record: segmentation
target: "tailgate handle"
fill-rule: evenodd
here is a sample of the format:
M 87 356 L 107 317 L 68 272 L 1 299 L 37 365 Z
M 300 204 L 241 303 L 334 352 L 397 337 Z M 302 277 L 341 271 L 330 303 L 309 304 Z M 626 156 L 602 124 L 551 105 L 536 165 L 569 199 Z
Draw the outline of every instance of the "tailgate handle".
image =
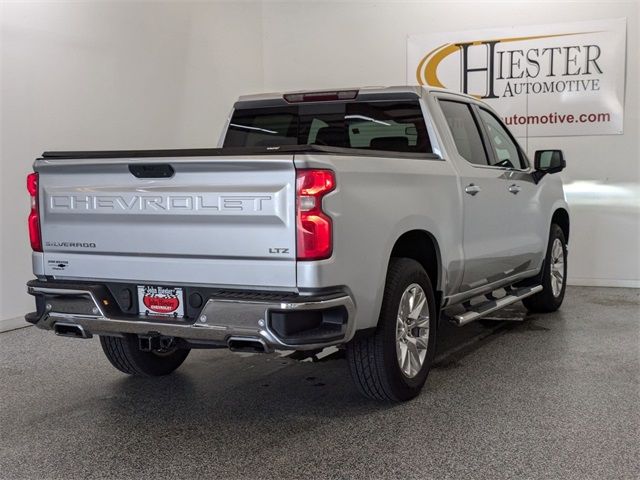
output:
M 129 164 L 129 170 L 136 178 L 169 178 L 173 176 L 175 172 L 172 166 L 168 164 Z

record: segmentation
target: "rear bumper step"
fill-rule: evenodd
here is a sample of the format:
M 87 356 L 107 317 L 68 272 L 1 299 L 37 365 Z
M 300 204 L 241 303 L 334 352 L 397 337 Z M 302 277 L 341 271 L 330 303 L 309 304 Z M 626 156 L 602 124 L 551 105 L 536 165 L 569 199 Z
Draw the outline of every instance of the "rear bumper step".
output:
M 276 349 L 291 350 L 311 350 L 348 342 L 354 334 L 355 305 L 350 295 L 337 293 L 320 297 L 311 297 L 287 295 L 279 299 L 272 294 L 262 294 L 250 295 L 239 292 L 237 298 L 211 296 L 206 301 L 196 318 L 177 320 L 172 318 L 123 315 L 108 309 L 109 299 L 101 297 L 101 293 L 107 291 L 99 285 L 33 281 L 28 283 L 28 293 L 37 297 L 38 312 L 27 313 L 26 320 L 45 330 L 53 330 L 60 335 L 82 338 L 89 338 L 94 335 L 110 335 L 135 334 L 141 336 L 156 336 L 180 338 L 190 342 L 220 346 L 227 346 L 234 350 L 272 351 Z

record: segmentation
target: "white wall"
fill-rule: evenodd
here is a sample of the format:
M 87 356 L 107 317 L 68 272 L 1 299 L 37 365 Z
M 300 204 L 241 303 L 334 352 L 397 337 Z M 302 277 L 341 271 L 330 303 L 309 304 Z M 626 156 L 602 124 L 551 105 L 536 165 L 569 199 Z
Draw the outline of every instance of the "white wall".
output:
M 569 165 L 563 176 L 568 185 L 567 194 L 572 210 L 572 230 L 570 244 L 569 278 L 572 284 L 627 286 L 640 287 L 640 136 L 638 82 L 639 58 L 638 52 L 639 2 L 513 1 L 507 2 L 353 2 L 329 4 L 325 2 L 269 3 L 264 6 L 264 68 L 265 90 L 401 84 L 406 83 L 406 36 L 415 33 L 456 31 L 519 25 L 530 25 L 627 17 L 627 68 L 624 135 L 532 138 L 528 142 L 528 152 L 531 156 L 536 149 L 557 147 L 563 149 Z
M 234 100 L 239 94 L 262 91 L 261 8 L 260 3 L 187 3 L 81 2 L 29 3 L 2 3 L 2 20 L 0 74 L 1 90 L 0 210 L 1 214 L 0 320 L 18 316 L 33 308 L 32 299 L 25 292 L 25 282 L 31 278 L 30 253 L 26 229 L 26 217 L 29 207 L 24 180 L 34 159 L 44 150 L 154 148 L 215 146 L 219 133 Z
M 615 136 L 529 139 L 529 149 L 560 144 L 571 163 L 564 176 L 569 181 L 604 181 L 604 193 L 597 193 L 597 205 L 587 205 L 593 198 L 593 184 L 586 184 L 588 191 L 574 206 L 570 274 L 575 282 L 640 285 L 639 229 L 638 206 L 619 207 L 615 189 L 640 183 L 638 100 L 638 2 L 589 3 L 520 1 L 492 3 L 479 1 L 464 3 L 442 2 L 405 3 L 399 2 L 240 2 L 180 3 L 109 2 L 1 3 L 0 112 L 0 320 L 17 316 L 32 308 L 32 301 L 24 292 L 24 284 L 31 276 L 25 220 L 29 205 L 23 182 L 34 158 L 44 150 L 184 147 L 213 146 L 217 140 L 219 131 L 236 95 L 273 90 L 368 85 L 405 84 L 406 34 L 620 17 L 628 17 L 628 53 L 625 122 L 625 135 Z

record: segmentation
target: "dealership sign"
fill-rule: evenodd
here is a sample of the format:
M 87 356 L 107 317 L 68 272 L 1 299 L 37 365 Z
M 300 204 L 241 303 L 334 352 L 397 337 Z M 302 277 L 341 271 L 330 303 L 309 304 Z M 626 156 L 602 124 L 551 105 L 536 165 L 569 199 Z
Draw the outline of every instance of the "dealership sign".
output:
M 542 26 L 517 27 L 453 33 L 439 33 L 412 35 L 408 37 L 407 56 L 407 80 L 409 84 L 415 83 L 461 91 L 487 102 L 498 111 L 517 136 L 555 136 L 623 133 L 623 119 L 626 35 L 626 19 L 618 19 Z

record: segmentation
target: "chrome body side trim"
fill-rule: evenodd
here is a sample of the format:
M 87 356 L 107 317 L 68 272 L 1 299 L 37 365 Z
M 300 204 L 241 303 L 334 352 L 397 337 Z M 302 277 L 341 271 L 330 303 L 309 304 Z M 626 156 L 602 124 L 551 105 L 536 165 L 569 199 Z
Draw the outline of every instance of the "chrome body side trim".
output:
M 535 269 L 529 269 L 529 270 L 513 275 L 507 277 L 498 281 L 491 282 L 487 279 L 479 286 L 468 289 L 456 294 L 444 298 L 445 304 L 447 308 L 464 302 L 480 295 L 492 292 L 505 286 L 511 285 L 528 278 L 534 277 L 540 271 Z

